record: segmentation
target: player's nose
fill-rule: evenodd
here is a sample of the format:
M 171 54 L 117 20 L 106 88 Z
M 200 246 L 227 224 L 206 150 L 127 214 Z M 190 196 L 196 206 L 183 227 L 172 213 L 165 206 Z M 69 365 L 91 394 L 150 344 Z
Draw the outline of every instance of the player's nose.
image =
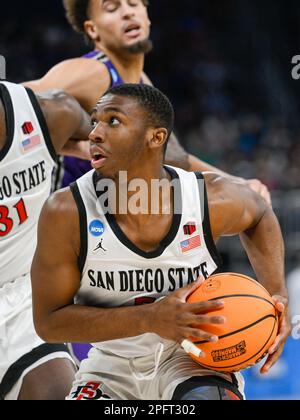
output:
M 98 143 L 103 143 L 103 136 L 100 129 L 98 124 L 91 132 L 89 135 L 89 139 L 91 142 Z
M 135 11 L 134 7 L 131 6 L 125 1 L 123 5 L 122 6 L 122 15 L 123 19 L 130 19 L 135 16 Z

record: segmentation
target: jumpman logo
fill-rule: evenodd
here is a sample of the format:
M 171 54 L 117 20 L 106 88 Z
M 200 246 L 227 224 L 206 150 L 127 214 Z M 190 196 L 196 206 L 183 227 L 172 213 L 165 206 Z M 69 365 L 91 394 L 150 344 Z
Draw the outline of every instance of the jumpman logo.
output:
M 103 239 L 101 239 L 100 243 L 98 245 L 94 250 L 93 252 L 95 252 L 100 249 L 105 252 L 107 252 L 107 250 L 103 248 Z

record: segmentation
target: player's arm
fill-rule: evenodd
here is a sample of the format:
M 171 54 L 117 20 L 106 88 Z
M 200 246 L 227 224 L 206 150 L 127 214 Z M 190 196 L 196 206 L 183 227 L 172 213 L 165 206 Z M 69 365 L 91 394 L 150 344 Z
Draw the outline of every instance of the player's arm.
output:
M 260 181 L 256 179 L 246 180 L 245 179 L 236 177 L 224 172 L 217 168 L 201 160 L 195 156 L 188 153 L 183 147 L 178 139 L 173 132 L 168 143 L 165 161 L 168 164 L 173 166 L 178 167 L 191 172 L 214 172 L 220 175 L 228 178 L 235 182 L 239 182 L 241 185 L 245 185 L 250 187 L 254 191 L 261 195 L 265 199 L 270 206 L 271 204 L 271 196 L 269 191 L 267 187 Z M 147 75 L 143 72 L 143 79 L 144 83 L 154 86 Z
M 166 163 L 174 166 L 179 167 L 192 172 L 213 172 L 218 174 L 223 177 L 225 177 L 236 183 L 238 183 L 242 186 L 247 186 L 251 189 L 256 192 L 263 197 L 268 204 L 271 205 L 271 196 L 269 191 L 267 187 L 258 180 L 256 179 L 247 180 L 233 176 L 220 170 L 190 154 L 188 154 L 182 146 L 177 138 L 174 133 L 172 133 L 168 145 L 166 156 Z
M 49 71 L 45 76 L 38 80 L 22 83 L 27 87 L 31 88 L 36 93 L 46 91 L 52 89 L 60 89 L 76 99 L 84 109 L 88 112 L 93 108 L 100 98 L 110 86 L 110 78 L 106 68 L 103 64 L 95 60 L 91 60 L 83 58 L 77 58 L 64 61 L 58 64 Z M 88 160 L 90 160 L 89 149 L 87 144 L 72 141 L 68 141 L 64 146 L 60 153 L 66 156 L 73 156 Z
M 88 112 L 93 108 L 100 98 L 110 86 L 110 77 L 105 66 L 99 61 L 82 58 L 76 58 L 61 62 L 54 67 L 45 75 L 41 79 L 22 83 L 27 87 L 31 88 L 36 93 L 46 91 L 52 89 L 58 89 L 63 90 L 68 94 L 76 98 L 82 107 Z
M 136 336 L 149 332 L 156 333 L 167 339 L 181 342 L 191 336 L 207 340 L 215 340 L 214 336 L 194 328 L 194 324 L 218 324 L 225 323 L 221 317 L 210 317 L 208 312 L 222 308 L 222 303 L 218 302 L 199 303 L 191 305 L 186 303 L 186 297 L 198 287 L 200 283 L 190 285 L 173 293 L 163 300 L 150 305 L 115 308 L 102 308 L 74 305 L 74 298 L 80 286 L 81 276 L 78 266 L 78 259 L 80 246 L 79 223 L 78 211 L 70 190 L 66 189 L 56 193 L 48 200 L 43 209 L 40 218 L 38 232 L 38 244 L 31 270 L 34 320 L 37 332 L 46 342 L 77 342 L 81 343 L 92 342 L 99 342 Z
M 74 157 L 86 160 L 91 160 L 90 149 L 90 147 L 89 142 L 85 141 L 78 141 L 70 139 L 65 145 L 61 151 L 60 154 L 64 156 L 67 156 Z
M 285 281 L 284 252 L 284 242 L 278 221 L 273 211 L 263 198 L 249 188 L 229 180 L 216 174 L 206 174 L 212 231 L 216 241 L 222 236 L 229 236 L 240 235 L 244 247 L 247 253 L 258 280 L 271 294 L 281 315 L 280 328 L 279 334 L 275 343 L 270 350 L 270 358 L 262 370 L 263 373 L 267 372 L 278 359 L 282 353 L 285 342 L 290 333 L 290 323 L 288 311 L 288 295 Z
M 63 91 L 57 90 L 52 90 L 47 92 L 38 94 L 36 96 L 44 115 L 55 151 L 59 154 L 70 138 L 73 140 L 72 144 L 74 144 L 76 139 L 79 141 L 87 140 L 92 128 L 90 116 L 82 109 L 77 100 Z
M 192 155 L 188 155 L 189 167 L 189 171 L 196 172 L 200 171 L 201 172 L 213 172 L 227 178 L 236 183 L 238 183 L 242 186 L 247 186 L 255 192 L 262 196 L 269 205 L 273 204 L 272 203 L 271 195 L 266 185 L 264 185 L 261 181 L 257 179 L 253 179 L 247 180 L 243 178 L 237 177 L 224 172 L 217 168 L 203 161 Z
M 140 316 L 143 308 L 120 309 L 116 310 L 104 309 L 74 305 L 74 298 L 80 286 L 80 272 L 78 266 L 78 260 L 80 244 L 79 234 L 80 230 L 78 212 L 71 191 L 67 189 L 54 194 L 45 205 L 40 216 L 37 250 L 32 265 L 32 284 L 34 317 L 36 329 L 39 335 L 48 342 L 95 342 L 110 339 L 127 337 L 133 334 L 138 334 L 142 332 L 141 320 Z M 126 323 L 122 322 L 126 318 Z

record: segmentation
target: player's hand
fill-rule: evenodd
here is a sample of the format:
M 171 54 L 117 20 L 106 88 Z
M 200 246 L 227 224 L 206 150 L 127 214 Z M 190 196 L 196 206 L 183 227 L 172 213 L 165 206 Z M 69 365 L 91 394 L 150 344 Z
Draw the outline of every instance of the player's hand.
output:
M 190 304 L 186 302 L 188 296 L 196 290 L 204 281 L 199 279 L 198 281 L 174 292 L 162 300 L 152 305 L 151 310 L 150 319 L 152 332 L 166 339 L 181 343 L 193 337 L 202 340 L 214 342 L 218 342 L 218 337 L 203 330 L 198 329 L 196 325 L 207 325 L 211 324 L 216 325 L 224 324 L 226 320 L 221 316 L 208 316 L 209 312 L 220 310 L 224 307 L 224 302 L 218 301 L 203 302 Z
M 288 302 L 287 298 L 277 295 L 272 297 L 274 301 L 277 310 L 279 314 L 279 328 L 278 335 L 274 343 L 271 347 L 268 352 L 269 356 L 266 362 L 261 370 L 261 374 L 267 374 L 270 370 L 277 362 L 281 356 L 284 349 L 285 344 L 291 332 L 291 324 L 289 315 Z

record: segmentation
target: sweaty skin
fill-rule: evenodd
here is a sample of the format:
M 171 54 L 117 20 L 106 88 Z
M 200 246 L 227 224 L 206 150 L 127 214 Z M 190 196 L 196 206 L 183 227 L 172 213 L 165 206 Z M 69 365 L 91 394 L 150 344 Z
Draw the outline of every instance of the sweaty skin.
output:
M 102 308 L 73 305 L 74 298 L 80 286 L 80 272 L 78 266 L 80 243 L 80 231 L 78 210 L 70 190 L 66 189 L 55 193 L 45 205 L 40 219 L 38 245 L 32 268 L 34 315 L 36 328 L 41 337 L 50 342 L 62 341 L 71 342 L 98 342 L 135 336 L 150 332 L 179 343 L 192 336 L 202 339 L 215 341 L 216 337 L 203 331 L 194 329 L 193 324 L 222 324 L 225 320 L 221 317 L 210 317 L 208 313 L 222 307 L 223 302 L 208 302 L 192 305 L 186 304 L 186 298 L 200 283 L 193 284 L 172 293 L 163 300 L 142 307 Z M 247 253 L 259 280 L 275 298 L 277 309 L 282 313 L 280 330 L 275 348 L 263 370 L 267 371 L 278 360 L 290 330 L 287 312 L 287 295 L 284 278 L 284 252 L 283 239 L 277 219 L 265 200 L 247 187 L 233 182 L 215 173 L 207 173 L 205 177 L 208 193 L 211 227 L 216 243 L 221 236 L 241 235 Z M 101 100 L 92 116 L 94 128 L 90 136 L 92 154 L 99 147 L 106 157 L 101 164 L 101 175 L 117 180 L 118 171 L 128 170 L 128 179 L 141 178 L 151 185 L 151 180 L 169 178 L 163 166 L 162 149 L 167 137 L 166 129 L 142 126 L 146 114 L 134 99 L 108 95 Z M 132 243 L 146 252 L 156 249 L 171 227 L 173 214 L 145 215 L 134 215 L 129 212 L 125 215 L 117 213 L 115 217 L 119 226 Z M 129 152 L 130 160 L 127 168 L 122 155 L 124 147 Z M 49 256 L 49 246 L 53 251 Z M 51 226 L 56 226 L 55 233 Z

